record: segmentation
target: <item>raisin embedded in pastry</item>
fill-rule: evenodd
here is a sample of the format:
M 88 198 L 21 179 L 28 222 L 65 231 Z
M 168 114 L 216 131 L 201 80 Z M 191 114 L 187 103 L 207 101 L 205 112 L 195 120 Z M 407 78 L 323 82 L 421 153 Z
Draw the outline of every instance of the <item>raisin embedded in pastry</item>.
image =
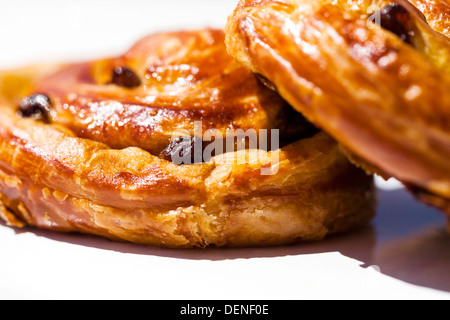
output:
M 51 101 L 49 97 L 45 95 L 41 94 L 34 94 L 30 96 L 23 98 L 20 102 L 18 106 L 18 114 L 22 117 L 30 117 L 37 120 L 48 121 L 49 113 L 51 106 Z
M 273 245 L 321 239 L 328 234 L 346 231 L 364 225 L 375 213 L 374 179 L 349 163 L 334 140 L 298 115 L 293 115 L 291 108 L 276 92 L 268 88 L 226 53 L 224 32 L 217 30 L 200 30 L 152 35 L 140 41 L 121 57 L 62 66 L 27 69 L 0 74 L 0 216 L 13 226 L 28 225 L 56 231 L 88 233 L 113 239 L 164 247 L 249 246 Z M 252 130 L 270 137 L 279 130 L 281 148 L 253 148 L 250 142 L 243 144 L 244 150 L 234 149 L 216 152 L 208 160 L 201 157 L 215 143 L 222 145 L 221 135 L 231 130 L 245 132 Z M 214 129 L 217 138 L 206 141 L 205 134 Z M 176 163 L 177 156 L 188 163 Z
M 406 0 L 386 1 L 279 0 L 275 1 L 242 0 L 229 20 L 226 33 L 228 51 L 243 65 L 253 72 L 266 78 L 289 103 L 315 125 L 328 133 L 339 142 L 354 161 L 365 168 L 370 168 L 386 177 L 395 177 L 407 185 L 445 199 L 450 200 L 450 42 L 449 38 L 450 22 L 450 7 L 447 1 L 437 0 L 412 0 L 413 5 Z M 422 197 L 426 202 L 437 204 L 445 201 L 427 201 L 431 196 Z M 450 215 L 447 205 L 439 206 Z

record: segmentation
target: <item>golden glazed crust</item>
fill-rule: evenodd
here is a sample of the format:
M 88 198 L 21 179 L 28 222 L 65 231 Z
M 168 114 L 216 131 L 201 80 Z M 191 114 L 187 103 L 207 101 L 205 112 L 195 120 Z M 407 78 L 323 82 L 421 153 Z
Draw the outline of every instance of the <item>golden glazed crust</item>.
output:
M 418 0 L 412 1 L 422 12 L 406 1 L 358 0 L 341 1 L 321 0 L 242 0 L 228 21 L 226 43 L 230 54 L 251 71 L 262 75 L 269 80 L 289 103 L 309 120 L 327 132 L 340 143 L 354 161 L 387 177 L 395 177 L 406 184 L 415 186 L 443 198 L 450 199 L 450 76 L 450 42 L 448 38 L 450 22 L 450 6 L 447 0 Z M 414 35 L 409 43 L 405 42 L 392 30 L 380 27 L 374 23 L 376 15 L 392 4 L 399 5 L 407 11 L 406 18 Z
M 222 30 L 202 30 L 197 32 L 184 31 L 151 35 L 140 40 L 127 52 L 121 56 L 97 61 L 69 65 L 36 81 L 28 89 L 29 93 L 44 93 L 51 98 L 53 105 L 50 115 L 50 122 L 60 124 L 73 131 L 77 136 L 102 142 L 113 148 L 139 147 L 154 154 L 159 154 L 169 143 L 172 133 L 177 130 L 185 130 L 194 135 L 194 121 L 202 121 L 204 131 L 211 128 L 215 128 L 225 135 L 227 129 L 270 129 L 277 126 L 285 108 L 289 107 L 279 95 L 268 90 L 249 72 L 228 55 L 224 44 L 225 36 Z M 111 76 L 115 67 L 129 67 L 141 80 L 141 84 L 132 88 L 118 86 L 111 83 Z
M 365 224 L 375 213 L 375 201 L 373 179 L 351 165 L 340 151 L 338 146 L 326 133 L 319 133 L 275 151 L 245 150 L 218 155 L 205 163 L 190 165 L 177 165 L 150 152 L 156 144 L 140 145 L 142 140 L 137 139 L 128 146 L 115 149 L 108 145 L 113 139 L 102 134 L 119 138 L 130 129 L 117 126 L 117 133 L 107 130 L 101 134 L 96 130 L 78 132 L 78 112 L 90 104 L 81 99 L 71 106 L 78 111 L 60 121 L 58 108 L 64 109 L 66 94 L 110 103 L 124 101 L 133 95 L 140 99 L 156 88 L 152 84 L 127 91 L 99 79 L 97 84 L 72 76 L 91 64 L 95 69 L 104 62 L 58 67 L 56 72 L 46 67 L 41 70 L 27 69 L 1 75 L 3 101 L 0 106 L 0 215 L 8 224 L 20 227 L 26 225 L 62 232 L 79 232 L 154 246 L 181 248 L 214 246 L 255 246 L 284 244 L 304 240 L 318 240 L 331 233 L 343 232 Z M 237 71 L 252 83 L 230 82 L 224 77 L 217 77 L 215 85 L 204 85 L 196 95 L 209 95 L 212 86 L 220 91 L 225 85 L 232 93 L 243 89 L 240 98 L 251 102 L 234 104 L 234 108 L 240 108 L 233 115 L 252 109 L 240 122 L 226 113 L 227 103 L 201 104 L 207 114 L 229 120 L 225 125 L 245 128 L 249 126 L 257 128 L 274 125 L 269 114 L 285 103 L 274 93 L 255 82 L 251 73 L 242 69 Z M 15 103 L 23 94 L 37 92 L 48 94 L 55 102 L 49 123 L 19 117 Z M 137 44 L 144 48 L 147 40 L 153 50 L 143 49 L 127 55 L 135 64 L 127 65 L 139 70 L 146 69 L 145 63 L 152 65 L 155 53 L 177 38 L 204 36 L 212 31 L 193 32 L 188 33 L 157 35 Z M 177 102 L 177 108 L 190 110 L 197 106 L 183 102 L 196 98 L 181 94 L 178 101 L 175 96 L 168 98 L 167 103 Z M 247 157 L 257 153 L 256 161 L 235 163 L 237 158 L 247 153 Z M 160 68 L 167 69 L 173 67 L 167 56 Z M 186 123 L 192 121 L 189 113 L 179 112 L 176 119 L 186 116 Z M 160 95 L 157 107 L 164 112 L 164 96 Z M 272 175 L 261 175 L 264 168 L 278 173 Z M 120 120 L 135 121 L 136 117 L 123 115 Z M 172 90 L 197 90 L 176 87 L 184 84 L 174 84 Z M 229 101 L 235 98 L 224 95 L 221 101 Z M 66 83 L 61 74 L 70 74 Z M 223 43 L 220 54 L 227 54 Z M 130 141 L 131 133 L 120 145 Z M 170 127 L 162 133 L 172 134 Z M 189 58 L 190 50 L 182 52 Z M 214 115 L 222 108 L 225 113 Z M 166 39 L 159 44 L 154 39 Z M 213 72 L 224 72 L 220 67 Z M 144 130 L 143 135 L 154 133 Z M 257 99 L 262 96 L 271 99 Z
M 407 0 L 419 9 L 425 16 L 428 24 L 436 31 L 450 38 L 450 3 L 446 0 Z

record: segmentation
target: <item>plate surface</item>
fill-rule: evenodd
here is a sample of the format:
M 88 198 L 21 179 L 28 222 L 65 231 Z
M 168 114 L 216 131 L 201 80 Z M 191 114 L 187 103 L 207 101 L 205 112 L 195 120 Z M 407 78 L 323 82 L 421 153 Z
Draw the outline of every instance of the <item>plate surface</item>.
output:
M 34 229 L 14 230 L 0 223 L 0 299 L 289 299 L 450 299 L 450 238 L 445 233 L 445 220 L 442 214 L 418 203 L 394 181 L 384 182 L 378 179 L 380 201 L 378 215 L 370 225 L 353 233 L 329 238 L 322 242 L 272 248 L 184 250 L 167 250 L 114 242 L 90 236 L 57 234 Z M 86 2 L 45 0 L 41 1 L 21 0 L 3 4 L 0 13 L 0 41 L 3 49 L 0 53 L 0 68 L 9 68 L 37 62 L 83 60 L 119 54 L 141 37 L 152 32 L 209 27 L 222 27 L 238 0 L 193 0 L 137 1 L 98 0 Z

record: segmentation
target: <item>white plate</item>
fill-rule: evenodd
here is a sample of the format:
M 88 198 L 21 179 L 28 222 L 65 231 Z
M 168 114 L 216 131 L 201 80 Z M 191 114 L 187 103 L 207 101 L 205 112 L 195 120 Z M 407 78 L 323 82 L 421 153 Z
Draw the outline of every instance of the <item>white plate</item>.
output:
M 16 230 L 0 224 L 0 299 L 258 299 L 450 299 L 450 239 L 445 234 L 445 220 L 443 215 L 418 203 L 394 181 L 387 183 L 377 181 L 380 188 L 380 203 L 378 216 L 369 227 L 350 234 L 329 238 L 322 242 L 272 248 L 184 250 L 167 250 L 114 242 L 94 237 L 79 235 L 65 235 L 32 229 Z M 4 68 L 36 62 L 54 60 L 81 60 L 120 53 L 140 37 L 152 32 L 179 29 L 193 29 L 207 26 L 222 27 L 236 4 L 236 0 L 94 1 L 22 1 L 1 3 L 0 18 L 0 67 Z

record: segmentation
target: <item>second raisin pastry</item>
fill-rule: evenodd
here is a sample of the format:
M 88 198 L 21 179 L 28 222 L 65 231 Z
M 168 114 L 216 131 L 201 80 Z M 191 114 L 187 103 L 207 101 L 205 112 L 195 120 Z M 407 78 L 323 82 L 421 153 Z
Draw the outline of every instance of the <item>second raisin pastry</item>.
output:
M 448 1 L 438 0 L 390 1 L 352 0 L 348 1 L 312 0 L 242 0 L 229 20 L 227 30 L 227 46 L 230 54 L 251 71 L 264 77 L 290 104 L 310 121 L 328 133 L 339 142 L 352 160 L 370 172 L 376 172 L 386 177 L 395 177 L 401 181 L 421 199 L 442 209 L 450 215 L 450 40 L 450 7 Z
M 267 88 L 251 73 L 237 63 L 226 52 L 223 32 L 217 29 L 156 34 L 145 38 L 120 57 L 84 63 L 17 70 L 0 75 L 0 179 L 0 215 L 8 224 L 19 227 L 27 225 L 62 232 L 79 232 L 155 246 L 179 248 L 215 246 L 250 246 L 273 245 L 321 239 L 328 234 L 346 231 L 364 225 L 375 213 L 374 179 L 349 163 L 333 139 L 318 130 L 290 108 L 280 96 Z M 212 129 L 224 135 L 231 130 L 265 132 L 258 137 L 271 136 L 274 129 L 279 129 L 281 148 L 256 147 L 249 143 L 228 152 L 215 152 L 210 159 L 196 159 L 195 148 L 208 149 L 203 134 Z M 174 156 L 187 156 L 184 163 L 175 163 Z

